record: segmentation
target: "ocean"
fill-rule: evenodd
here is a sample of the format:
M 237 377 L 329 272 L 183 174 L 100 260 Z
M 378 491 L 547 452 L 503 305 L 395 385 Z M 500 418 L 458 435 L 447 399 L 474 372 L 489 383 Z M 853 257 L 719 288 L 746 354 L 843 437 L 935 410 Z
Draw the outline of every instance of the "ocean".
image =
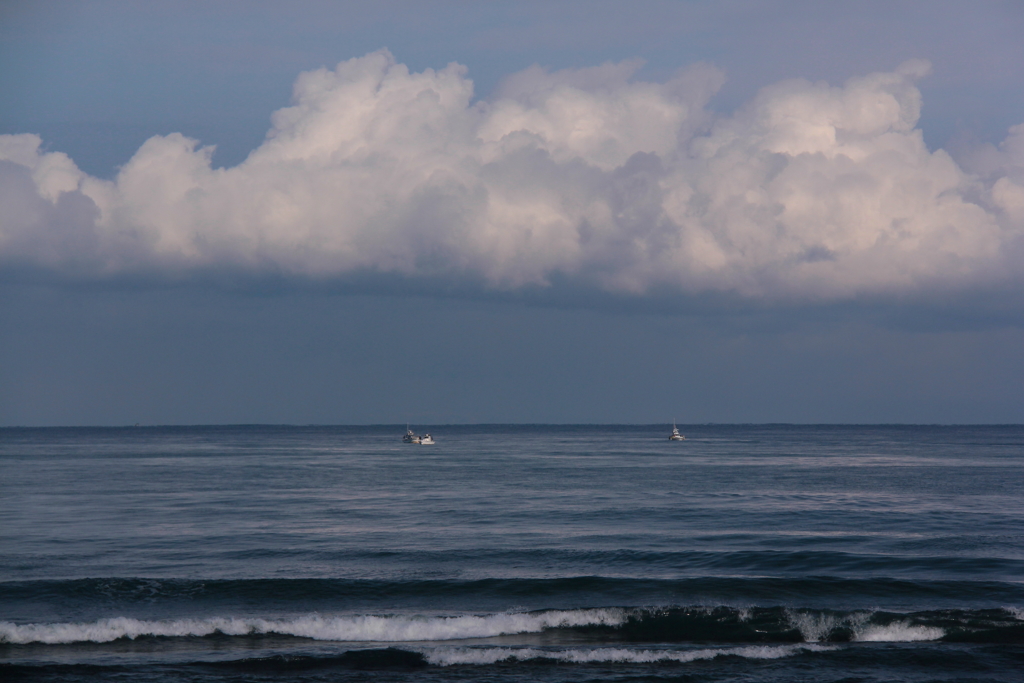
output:
M 433 433 L 436 445 L 405 444 L 402 425 L 366 427 L 266 426 L 0 429 L 0 680 L 33 682 L 124 681 L 215 683 L 230 681 L 916 681 L 1024 681 L 1024 426 L 873 426 L 679 425 L 687 440 L 668 441 L 670 426 L 412 426 Z

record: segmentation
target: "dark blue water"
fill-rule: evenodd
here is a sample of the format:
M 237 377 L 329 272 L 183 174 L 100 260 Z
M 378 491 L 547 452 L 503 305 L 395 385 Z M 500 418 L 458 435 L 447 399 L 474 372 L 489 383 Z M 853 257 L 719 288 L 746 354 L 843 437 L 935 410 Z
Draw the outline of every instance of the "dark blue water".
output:
M 667 426 L 588 427 L 431 427 L 436 446 L 402 444 L 403 427 L 220 427 L 0 430 L 0 679 L 29 681 L 454 680 L 525 681 L 1021 681 L 1024 658 L 1024 427 L 688 426 L 686 442 L 669 442 Z

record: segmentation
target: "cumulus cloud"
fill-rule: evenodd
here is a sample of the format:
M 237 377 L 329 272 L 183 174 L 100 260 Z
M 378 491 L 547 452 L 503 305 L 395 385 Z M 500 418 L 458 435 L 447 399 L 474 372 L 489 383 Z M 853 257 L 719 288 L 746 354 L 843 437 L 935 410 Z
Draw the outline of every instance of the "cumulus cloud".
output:
M 1006 286 L 1021 280 L 1020 246 L 1024 232 L 1024 125 L 1015 127 L 1001 147 L 991 152 L 986 173 L 964 171 L 945 151 L 929 151 L 917 126 L 922 98 L 914 82 L 928 71 L 927 63 L 910 62 L 893 71 L 851 79 L 841 87 L 795 79 L 768 87 L 731 116 L 714 116 L 706 106 L 724 78 L 712 65 L 695 64 L 664 84 L 636 80 L 637 61 L 554 72 L 536 66 L 510 77 L 489 101 L 474 102 L 472 83 L 461 65 L 413 74 L 384 50 L 298 76 L 292 106 L 275 112 L 266 141 L 235 168 L 212 168 L 212 149 L 179 134 L 152 137 L 110 181 L 89 177 L 61 152 L 43 152 L 37 135 L 0 135 L 0 269 L 39 269 L 77 278 L 100 279 L 132 274 L 177 278 L 221 270 L 323 281 L 372 274 L 411 279 L 432 278 L 496 290 L 549 287 L 553 281 L 612 293 L 726 293 L 759 300 L 829 301 L 854 297 Z

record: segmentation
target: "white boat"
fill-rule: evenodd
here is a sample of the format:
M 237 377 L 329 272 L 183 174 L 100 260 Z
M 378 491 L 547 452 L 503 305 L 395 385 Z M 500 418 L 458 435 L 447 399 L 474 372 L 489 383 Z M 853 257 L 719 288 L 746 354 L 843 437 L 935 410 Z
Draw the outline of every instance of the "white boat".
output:
M 403 438 L 403 442 L 408 443 L 424 445 L 433 445 L 435 442 L 429 433 L 422 436 L 416 435 L 407 425 L 407 431 Z
M 679 440 L 685 440 L 685 436 L 681 435 L 674 422 L 672 430 L 669 439 L 674 441 Z

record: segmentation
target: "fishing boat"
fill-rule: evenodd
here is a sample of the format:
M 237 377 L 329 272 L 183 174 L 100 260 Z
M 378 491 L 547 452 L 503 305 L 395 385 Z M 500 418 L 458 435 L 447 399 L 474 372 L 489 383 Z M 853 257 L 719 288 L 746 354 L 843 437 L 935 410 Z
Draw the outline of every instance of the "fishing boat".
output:
M 407 429 L 406 433 L 403 437 L 403 442 L 408 443 L 424 445 L 432 445 L 436 443 L 428 432 L 422 436 L 415 434 L 407 425 Z
M 673 427 L 669 440 L 678 441 L 685 440 L 685 436 L 681 435 L 678 429 L 673 422 Z

